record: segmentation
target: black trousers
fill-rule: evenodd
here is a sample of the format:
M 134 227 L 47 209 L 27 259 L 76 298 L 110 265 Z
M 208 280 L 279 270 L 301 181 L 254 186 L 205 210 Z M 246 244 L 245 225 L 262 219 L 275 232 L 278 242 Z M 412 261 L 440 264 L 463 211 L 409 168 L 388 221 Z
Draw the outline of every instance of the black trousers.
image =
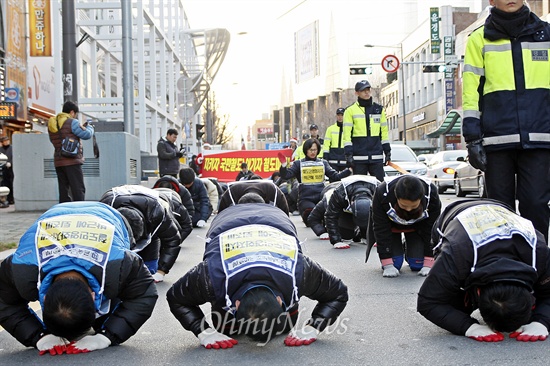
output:
M 512 209 L 516 210 L 516 198 L 519 202 L 518 209 L 521 216 L 531 221 L 536 229 L 540 231 L 548 242 L 548 235 L 550 215 L 550 209 L 548 205 L 550 200 L 550 149 L 526 149 L 524 150 L 507 150 L 487 153 L 487 162 L 485 177 L 488 198 L 498 200 L 509 205 Z
M 353 174 L 356 175 L 360 174 L 363 175 L 369 175 L 374 176 L 381 182 L 383 182 L 385 174 L 384 169 L 383 170 L 384 165 L 382 162 L 378 163 L 360 163 L 356 161 L 353 168 Z
M 75 201 L 85 201 L 85 188 L 82 167 L 81 163 L 76 165 L 64 166 L 55 168 L 56 170 L 58 181 L 59 199 L 59 203 Z

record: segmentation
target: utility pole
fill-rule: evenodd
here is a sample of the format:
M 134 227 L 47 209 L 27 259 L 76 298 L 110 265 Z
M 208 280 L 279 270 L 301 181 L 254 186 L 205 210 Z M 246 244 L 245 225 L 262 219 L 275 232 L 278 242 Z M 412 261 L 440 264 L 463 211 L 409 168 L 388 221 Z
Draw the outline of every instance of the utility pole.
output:
M 71 101 L 78 102 L 78 91 L 76 85 L 77 78 L 76 51 L 76 30 L 75 7 L 75 0 L 62 0 L 62 20 L 63 50 L 62 54 L 63 60 L 63 92 L 64 102 Z

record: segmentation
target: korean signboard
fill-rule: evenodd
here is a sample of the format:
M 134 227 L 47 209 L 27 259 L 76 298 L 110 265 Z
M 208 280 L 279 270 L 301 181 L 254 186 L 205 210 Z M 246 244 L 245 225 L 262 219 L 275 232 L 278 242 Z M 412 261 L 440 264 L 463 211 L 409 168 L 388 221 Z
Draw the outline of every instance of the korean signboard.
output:
M 430 10 L 430 31 L 431 53 L 434 54 L 439 54 L 440 50 L 441 40 L 439 36 L 439 8 L 433 6 Z

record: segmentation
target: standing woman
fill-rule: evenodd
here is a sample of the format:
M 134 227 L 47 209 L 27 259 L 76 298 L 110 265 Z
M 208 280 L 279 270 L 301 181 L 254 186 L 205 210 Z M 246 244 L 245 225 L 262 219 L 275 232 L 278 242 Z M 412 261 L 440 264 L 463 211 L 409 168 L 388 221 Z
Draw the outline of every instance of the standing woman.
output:
M 302 148 L 305 157 L 299 160 L 294 161 L 292 165 L 287 168 L 287 163 L 286 158 L 282 154 L 278 155 L 281 162 L 280 174 L 283 179 L 287 179 L 296 178 L 299 183 L 298 190 L 298 210 L 304 223 L 308 226 L 307 220 L 310 213 L 315 206 L 321 199 L 321 193 L 325 185 L 325 176 L 328 177 L 330 182 L 338 181 L 352 174 L 351 168 L 346 169 L 339 173 L 331 167 L 326 160 L 318 158 L 321 148 L 320 142 L 317 139 L 311 138 L 305 141 Z

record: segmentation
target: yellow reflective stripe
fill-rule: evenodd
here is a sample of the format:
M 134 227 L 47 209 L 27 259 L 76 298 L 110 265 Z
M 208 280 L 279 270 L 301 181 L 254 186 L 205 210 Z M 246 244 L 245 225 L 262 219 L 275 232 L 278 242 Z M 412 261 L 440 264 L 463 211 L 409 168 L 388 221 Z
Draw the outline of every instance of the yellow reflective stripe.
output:
M 382 144 L 389 143 L 390 143 L 389 139 L 385 140 L 382 140 L 381 142 Z
M 352 146 L 353 145 L 352 142 L 345 142 L 344 145 L 344 147 L 348 146 Z
M 363 160 L 367 160 L 370 158 L 367 156 L 353 156 L 354 160 L 362 161 Z M 382 159 L 385 157 L 382 155 L 371 155 L 371 159 Z
M 353 123 L 351 122 L 349 123 L 343 123 L 343 126 L 346 127 L 353 127 Z
M 355 119 L 360 119 L 358 118 L 365 119 L 365 115 L 364 113 L 362 114 L 358 114 L 351 116 Z
M 550 134 L 548 133 L 529 133 L 529 140 L 533 142 L 537 141 L 540 142 L 550 142 Z
M 499 136 L 491 137 L 484 137 L 483 140 L 483 144 L 484 146 L 489 145 L 493 145 L 511 143 L 519 143 L 520 141 L 520 136 L 519 134 L 516 134 L 512 135 Z

